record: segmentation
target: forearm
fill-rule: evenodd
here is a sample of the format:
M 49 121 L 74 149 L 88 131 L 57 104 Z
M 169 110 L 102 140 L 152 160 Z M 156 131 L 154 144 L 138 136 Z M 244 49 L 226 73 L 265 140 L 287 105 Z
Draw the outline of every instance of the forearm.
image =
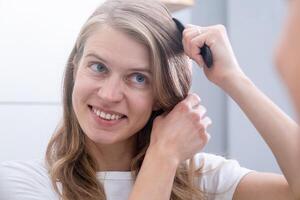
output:
M 223 88 L 237 103 L 247 116 L 272 150 L 278 162 L 290 185 L 294 191 L 299 191 L 300 187 L 300 141 L 299 126 L 283 112 L 267 97 L 258 89 L 255 86 L 249 79 L 242 75 L 241 76 L 231 77 L 231 79 L 226 81 Z
M 155 149 L 148 149 L 140 171 L 138 175 L 131 194 L 129 200 L 169 200 L 178 163 L 176 160 L 172 160 L 164 156 L 159 152 Z

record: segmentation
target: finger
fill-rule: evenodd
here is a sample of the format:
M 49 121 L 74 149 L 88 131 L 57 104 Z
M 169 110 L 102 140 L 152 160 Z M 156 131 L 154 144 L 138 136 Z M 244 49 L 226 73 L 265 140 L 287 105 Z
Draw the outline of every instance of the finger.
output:
M 184 104 L 185 102 L 188 106 L 188 107 L 192 109 L 200 105 L 201 100 L 199 96 L 195 93 L 192 93 L 188 95 L 184 101 Z
M 183 34 L 183 37 L 185 37 L 190 33 L 192 32 L 197 34 L 198 35 L 205 33 L 205 32 L 210 29 L 207 29 L 209 28 L 203 27 L 192 25 L 188 26 L 184 29 L 184 30 L 182 34 Z
M 186 36 L 186 34 L 190 32 L 195 30 L 195 28 L 185 27 L 185 29 L 184 29 L 182 34 L 184 35 L 182 36 Z
M 210 141 L 211 137 L 212 136 L 208 133 L 206 131 L 203 135 L 202 139 L 203 141 L 203 145 L 205 145 Z
M 203 60 L 203 58 L 200 53 L 201 53 L 201 47 L 203 47 L 205 43 L 206 44 L 211 43 L 207 41 L 211 40 L 210 39 L 210 35 L 207 31 L 206 33 L 199 35 L 195 37 L 191 40 L 190 49 L 190 56 L 198 65 L 203 66 L 205 64 Z
M 185 33 L 183 37 L 183 40 L 182 41 L 185 53 L 190 57 L 191 55 L 191 43 L 190 41 L 199 34 L 197 30 L 192 30 L 185 32 Z
M 212 136 L 208 133 L 206 133 L 207 138 L 207 142 L 210 141 L 211 137 Z
M 191 24 L 187 24 L 185 28 L 186 31 L 197 30 L 200 34 L 205 32 L 215 27 L 204 27 Z
M 185 28 L 190 29 L 196 27 L 196 25 L 190 24 L 186 24 Z
M 205 144 L 211 139 L 211 135 L 207 132 L 203 132 L 200 136 L 202 140 L 206 141 Z
M 209 126 L 212 124 L 212 120 L 208 117 L 203 117 L 205 118 L 201 119 L 201 123 L 204 127 L 206 130 L 208 127 Z
M 210 29 L 205 31 L 204 31 L 200 34 L 197 36 L 193 38 L 191 42 L 194 44 L 196 44 L 200 47 L 201 47 L 205 44 L 210 47 L 212 47 L 215 42 L 216 38 L 216 36 L 214 35 L 216 35 L 214 30 Z
M 197 94 L 193 93 L 192 94 L 188 94 L 187 97 L 180 102 L 171 110 L 169 115 L 168 116 L 178 115 L 178 112 L 181 116 L 184 113 L 188 113 L 192 111 L 194 106 L 196 106 L 196 107 L 200 104 L 201 100 L 199 96 Z
M 202 141 L 202 145 L 203 145 L 207 144 L 211 137 L 211 136 L 206 130 L 209 125 L 211 125 L 211 123 L 212 123 L 210 118 L 209 117 L 205 117 L 202 121 L 201 119 L 201 123 L 204 128 L 205 129 L 201 129 L 204 131 L 200 131 L 200 137 Z
M 203 118 L 207 111 L 207 110 L 204 106 L 199 104 L 195 109 L 197 109 L 195 111 L 200 114 L 201 120 Z
M 179 108 L 175 110 L 178 110 L 180 112 L 184 112 L 194 110 L 195 107 L 199 106 L 201 101 L 200 97 L 196 94 L 195 93 L 191 93 L 189 94 L 188 94 L 186 98 L 183 100 L 175 107 Z
M 211 137 L 211 135 L 205 131 L 206 132 L 202 132 L 200 133 L 201 145 L 201 150 L 204 146 L 205 145 L 210 141 Z
M 205 64 L 205 63 L 201 54 L 200 55 L 200 51 L 201 53 L 200 48 L 196 48 L 193 50 L 191 50 L 195 52 L 194 53 L 188 57 L 191 57 L 189 58 L 196 62 L 196 63 L 201 69 Z

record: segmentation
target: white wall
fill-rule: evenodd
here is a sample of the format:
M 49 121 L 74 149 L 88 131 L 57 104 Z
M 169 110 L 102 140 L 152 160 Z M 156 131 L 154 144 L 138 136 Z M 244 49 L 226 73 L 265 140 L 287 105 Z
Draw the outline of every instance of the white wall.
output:
M 1 126 L 0 135 L 0 161 L 11 159 L 27 159 L 42 158 L 48 141 L 56 126 L 61 116 L 60 99 L 60 93 L 62 76 L 65 63 L 77 36 L 80 28 L 91 13 L 102 1 L 96 0 L 77 1 L 67 0 L 62 1 L 56 0 L 49 1 L 31 0 L 24 1 L 14 0 L 1 0 L 0 5 L 0 122 Z
M 285 9 L 285 1 L 277 0 L 268 0 L 262 1 L 258 0 L 246 1 L 229 0 L 225 1 L 215 0 L 198 0 L 196 6 L 191 10 L 192 14 L 192 22 L 201 26 L 207 26 L 215 24 L 224 24 L 227 28 L 228 33 L 238 60 L 242 68 L 257 86 L 289 114 L 293 116 L 290 102 L 272 63 L 273 59 L 273 51 L 276 41 L 281 30 Z M 203 104 L 208 108 L 208 114 L 212 119 L 213 125 L 208 129 L 212 136 L 210 143 L 206 146 L 206 151 L 223 155 L 238 160 L 242 166 L 261 171 L 266 171 L 281 172 L 271 152 L 256 130 L 231 98 L 227 96 L 224 92 L 208 81 L 202 71 L 195 66 L 194 71 L 193 89 L 201 96 Z
M 275 47 L 278 36 L 281 30 L 285 9 L 285 1 L 277 0 L 269 0 L 261 1 L 257 0 L 247 1 L 243 1 L 229 0 L 227 5 L 228 13 L 227 23 L 230 36 L 233 47 L 240 64 L 245 72 L 258 87 L 278 105 L 285 110 L 288 114 L 293 115 L 291 105 L 273 64 L 273 51 Z M 227 106 L 228 108 L 228 152 L 229 156 L 238 159 L 241 164 L 250 168 L 262 171 L 270 171 L 281 172 L 273 155 L 255 129 L 234 102 L 229 97 Z
M 221 155 L 227 155 L 227 116 L 226 97 L 222 90 L 207 80 L 202 70 L 194 64 L 193 73 L 193 82 L 192 89 L 200 95 L 202 102 L 208 110 L 207 114 L 213 120 L 213 124 L 208 130 L 212 137 L 208 145 L 206 146 L 205 151 L 215 153 Z M 195 7 L 191 10 L 192 14 L 192 23 L 202 26 L 208 26 L 216 24 L 222 24 L 226 25 L 227 12 L 226 7 L 226 1 L 214 0 L 203 0 L 199 1 L 196 1 L 197 3 Z

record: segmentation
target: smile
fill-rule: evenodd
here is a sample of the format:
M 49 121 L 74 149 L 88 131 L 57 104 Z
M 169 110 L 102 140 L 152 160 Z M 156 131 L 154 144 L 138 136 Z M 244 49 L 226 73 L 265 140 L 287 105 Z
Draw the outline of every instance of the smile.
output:
M 117 120 L 124 117 L 126 115 L 122 115 L 111 113 L 105 112 L 96 108 L 92 107 L 92 111 L 100 118 L 111 121 L 113 120 Z

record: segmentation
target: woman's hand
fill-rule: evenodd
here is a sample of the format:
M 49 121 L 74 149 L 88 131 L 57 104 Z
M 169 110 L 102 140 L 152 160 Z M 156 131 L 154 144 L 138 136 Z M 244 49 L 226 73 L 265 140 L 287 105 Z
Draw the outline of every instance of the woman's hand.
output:
M 218 25 L 207 27 L 203 27 L 191 25 L 187 25 L 186 29 L 183 32 L 183 43 L 184 49 L 186 54 L 197 63 L 201 67 L 205 65 L 202 58 L 200 54 L 200 49 L 204 44 L 208 45 L 212 52 L 213 58 L 213 64 L 211 68 L 204 67 L 204 71 L 208 79 L 223 89 L 224 89 L 227 80 L 229 80 L 236 75 L 241 76 L 239 75 L 245 76 L 240 68 L 238 63 L 233 52 L 232 48 L 227 35 L 225 27 L 222 25 Z
M 200 152 L 207 143 L 210 137 L 206 131 L 207 127 L 211 124 L 211 120 L 207 117 L 204 117 L 206 111 L 205 107 L 200 105 L 200 98 L 195 94 L 189 94 L 184 100 L 177 104 L 171 112 L 164 116 L 159 116 L 154 120 L 149 149 L 154 149 L 162 155 L 169 159 L 175 160 L 177 164 L 188 159 L 192 157 L 197 153 Z

